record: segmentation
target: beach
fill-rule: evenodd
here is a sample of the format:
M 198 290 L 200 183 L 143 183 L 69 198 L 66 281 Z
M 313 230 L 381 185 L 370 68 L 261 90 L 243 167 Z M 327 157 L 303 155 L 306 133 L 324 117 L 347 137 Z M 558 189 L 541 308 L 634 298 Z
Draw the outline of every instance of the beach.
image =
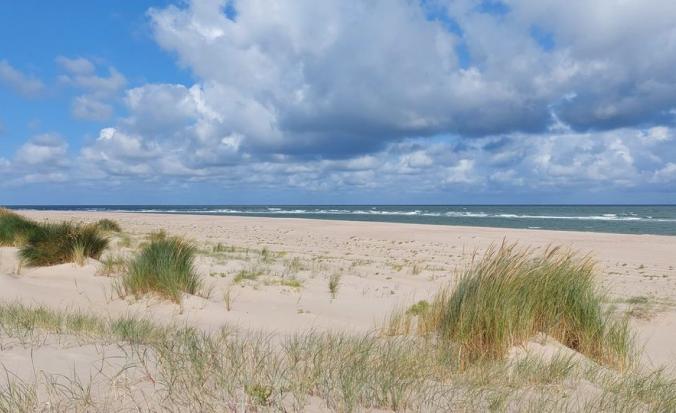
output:
M 212 332 L 225 325 L 284 334 L 313 330 L 363 332 L 376 330 L 393 309 L 431 298 L 441 287 L 452 284 L 459 273 L 488 248 L 503 243 L 516 243 L 536 251 L 559 245 L 596 259 L 599 285 L 608 292 L 611 305 L 630 308 L 634 302 L 641 304 L 641 313 L 632 322 L 645 349 L 643 357 L 647 364 L 659 366 L 675 361 L 676 325 L 676 237 L 510 229 L 277 218 L 123 213 L 27 211 L 23 214 L 38 221 L 78 221 L 91 222 L 104 218 L 115 219 L 137 243 L 149 232 L 165 229 L 168 234 L 182 236 L 207 250 L 219 243 L 233 248 L 233 252 L 220 257 L 207 253 L 199 254 L 197 265 L 201 277 L 212 289 L 210 298 L 189 297 L 179 305 L 157 299 L 125 300 L 116 297 L 112 285 L 114 277 L 97 276 L 98 264 L 93 260 L 83 267 L 67 264 L 50 267 L 23 268 L 19 277 L 7 275 L 13 271 L 12 249 L 2 248 L 0 295 L 1 300 L 43 304 L 60 309 L 77 309 L 102 315 L 143 314 L 164 322 L 182 321 Z M 259 273 L 255 280 L 233 286 L 233 277 L 244 269 Z M 339 289 L 333 299 L 327 288 L 327 280 L 332 274 L 340 277 Z M 231 289 L 231 309 L 227 311 L 223 297 L 226 289 Z M 280 279 L 298 279 L 302 285 L 298 287 L 284 285 Z M 270 258 L 261 261 L 254 251 L 270 251 Z

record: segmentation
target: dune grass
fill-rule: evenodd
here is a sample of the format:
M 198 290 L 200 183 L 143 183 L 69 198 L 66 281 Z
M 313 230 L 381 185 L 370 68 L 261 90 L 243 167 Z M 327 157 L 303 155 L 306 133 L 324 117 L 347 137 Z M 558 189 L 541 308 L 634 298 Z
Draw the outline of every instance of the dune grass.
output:
M 26 242 L 20 247 L 20 256 L 29 266 L 44 266 L 75 262 L 83 264 L 87 257 L 98 259 L 108 245 L 108 240 L 100 232 L 97 226 L 89 224 L 75 224 L 67 222 L 60 223 L 40 223 L 29 235 Z
M 127 272 L 122 279 L 118 289 L 121 295 L 133 294 L 137 297 L 149 293 L 154 293 L 179 303 L 182 293 L 196 294 L 201 290 L 202 286 L 199 276 L 194 267 L 195 247 L 183 239 L 172 237 L 158 237 L 146 244 L 135 258 L 130 261 L 127 268 Z
M 106 232 L 121 232 L 121 228 L 119 224 L 115 221 L 110 219 L 100 219 L 100 220 L 96 222 L 96 225 L 101 231 Z
M 453 349 L 442 342 L 415 337 L 379 337 L 367 334 L 345 334 L 310 332 L 284 337 L 225 328 L 210 335 L 184 326 L 160 326 L 141 318 L 101 318 L 90 315 L 0 302 L 0 338 L 20 338 L 19 342 L 38 347 L 47 341 L 46 334 L 68 335 L 89 342 L 117 343 L 130 358 L 108 384 L 99 377 L 96 391 L 83 398 L 80 389 L 89 387 L 86 376 L 65 381 L 45 380 L 44 384 L 23 382 L 8 375 L 7 381 L 0 377 L 0 404 L 7 411 L 39 411 L 47 402 L 55 406 L 69 406 L 69 411 L 121 411 L 108 403 L 111 399 L 131 401 L 128 411 L 306 411 L 325 410 L 346 412 L 376 410 L 383 411 L 627 411 L 667 412 L 676 410 L 676 380 L 660 371 L 648 372 L 633 370 L 620 373 L 560 353 L 547 361 L 531 355 L 514 361 L 484 361 L 462 369 Z M 130 397 L 142 382 L 133 382 L 130 388 L 116 377 L 144 377 L 153 384 L 142 397 Z M 50 391 L 54 382 L 65 391 Z M 72 340 L 66 340 L 64 346 L 72 347 Z
M 38 229 L 39 225 L 33 221 L 26 218 L 8 209 L 0 208 L 0 246 L 20 246 L 24 244 L 31 235 Z
M 425 335 L 432 334 L 443 340 L 459 344 L 460 359 L 469 362 L 502 358 L 510 347 L 524 343 L 539 332 L 547 334 L 569 347 L 605 364 L 621 368 L 627 367 L 632 355 L 632 337 L 628 330 L 626 320 L 613 320 L 602 307 L 604 297 L 594 285 L 594 262 L 586 257 L 579 257 L 558 248 L 552 248 L 539 255 L 513 245 L 503 245 L 488 250 L 482 258 L 463 273 L 454 289 L 441 290 L 425 310 L 394 315 L 391 322 L 400 326 L 391 326 L 390 333 L 410 329 L 412 325 L 411 317 L 417 316 L 415 327 L 418 333 Z

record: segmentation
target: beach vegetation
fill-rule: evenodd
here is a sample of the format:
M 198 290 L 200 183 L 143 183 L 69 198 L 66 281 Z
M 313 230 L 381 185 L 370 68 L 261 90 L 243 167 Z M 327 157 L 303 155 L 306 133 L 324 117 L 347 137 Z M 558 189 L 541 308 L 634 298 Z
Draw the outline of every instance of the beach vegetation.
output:
M 96 225 L 101 231 L 106 232 L 121 232 L 121 228 L 118 222 L 110 219 L 100 219 L 100 220 L 96 222 Z
M 425 300 L 421 300 L 416 303 L 412 305 L 407 309 L 406 313 L 407 315 L 420 316 L 424 314 L 428 311 L 430 305 L 428 301 Z
M 367 334 L 322 333 L 313 331 L 283 337 L 247 331 L 236 332 L 228 327 L 210 334 L 180 325 L 159 326 L 142 317 L 102 318 L 81 313 L 60 311 L 3 302 L 0 306 L 0 329 L 3 337 L 38 347 L 46 342 L 45 334 L 66 334 L 85 342 L 117 343 L 129 359 L 121 367 L 125 377 L 140 377 L 152 383 L 147 393 L 132 398 L 134 390 L 142 390 L 145 386 L 127 386 L 115 376 L 96 376 L 97 391 L 83 399 L 81 390 L 92 386 L 83 375 L 61 381 L 44 371 L 45 381 L 24 381 L 10 373 L 0 384 L 0 407 L 6 411 L 36 411 L 47 402 L 52 406 L 66 406 L 77 411 L 113 411 L 115 405 L 109 403 L 123 400 L 140 410 L 162 410 L 162 406 L 191 411 L 231 411 L 235 407 L 251 411 L 303 411 L 321 408 L 332 411 L 651 411 L 676 411 L 676 380 L 663 371 L 645 371 L 634 369 L 618 372 L 564 352 L 545 358 L 533 355 L 507 361 L 487 360 L 463 367 L 452 348 L 444 343 L 419 337 L 383 337 Z
M 194 267 L 195 253 L 195 247 L 185 240 L 175 237 L 164 238 L 156 238 L 143 247 L 139 253 L 128 263 L 126 273 L 121 280 L 118 290 L 122 295 L 132 294 L 137 297 L 150 293 L 154 293 L 179 303 L 183 293 L 196 294 L 201 291 L 202 285 L 200 278 Z
M 24 244 L 28 239 L 38 228 L 39 224 L 18 214 L 11 210 L 3 208 L 0 208 L 0 246 L 9 246 L 18 247 Z
M 128 261 L 126 257 L 119 255 L 109 255 L 101 259 L 101 263 L 100 267 L 97 272 L 98 275 L 107 276 L 109 277 L 115 275 L 119 274 L 123 274 L 127 269 Z
M 264 274 L 262 270 L 256 266 L 251 266 L 251 267 L 240 270 L 235 276 L 233 280 L 234 283 L 241 283 L 245 281 L 253 281 L 257 280 L 260 276 Z
M 502 359 L 510 347 L 522 344 L 539 333 L 545 333 L 568 347 L 584 354 L 601 363 L 622 368 L 628 366 L 633 350 L 632 339 L 626 319 L 615 319 L 602 307 L 605 297 L 594 284 L 594 262 L 587 257 L 580 257 L 559 248 L 551 248 L 537 255 L 526 249 L 520 249 L 515 245 L 503 245 L 496 248 L 490 248 L 483 257 L 468 267 L 453 289 L 444 289 L 438 293 L 424 312 L 412 314 L 418 316 L 415 325 L 418 334 L 434 336 L 441 340 L 458 345 L 458 357 L 465 362 Z M 403 327 L 404 332 L 414 325 L 406 314 L 395 314 L 390 321 Z M 403 330 L 390 324 L 389 333 Z
M 87 258 L 98 259 L 108 246 L 108 239 L 101 234 L 97 226 L 89 224 L 76 224 L 68 222 L 60 223 L 40 223 L 32 229 L 25 242 L 20 248 L 19 254 L 21 259 L 29 266 L 46 266 L 74 262 L 83 265 Z
M 329 292 L 332 298 L 335 299 L 340 285 L 341 278 L 341 274 L 339 273 L 334 273 L 329 276 L 328 286 Z

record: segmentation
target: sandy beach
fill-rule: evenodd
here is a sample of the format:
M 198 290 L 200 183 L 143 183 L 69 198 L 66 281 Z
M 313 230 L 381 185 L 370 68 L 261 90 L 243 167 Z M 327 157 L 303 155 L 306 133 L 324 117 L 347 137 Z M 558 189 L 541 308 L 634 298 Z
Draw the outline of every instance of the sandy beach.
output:
M 226 325 L 246 329 L 285 334 L 310 330 L 357 332 L 375 331 L 395 308 L 409 306 L 419 300 L 431 298 L 441 287 L 452 284 L 460 271 L 471 262 L 472 257 L 501 242 L 515 242 L 536 250 L 558 245 L 592 256 L 597 262 L 598 282 L 609 293 L 609 304 L 632 313 L 631 323 L 645 349 L 641 360 L 648 366 L 670 366 L 676 358 L 676 237 L 645 235 L 628 235 L 530 230 L 273 218 L 182 215 L 26 211 L 24 215 L 38 221 L 93 221 L 103 218 L 115 219 L 130 237 L 127 246 L 118 239 L 113 240 L 111 254 L 127 254 L 151 232 L 163 229 L 169 234 L 185 237 L 200 247 L 197 264 L 200 275 L 211 290 L 209 297 L 187 296 L 180 305 L 154 298 L 122 299 L 116 296 L 113 286 L 115 277 L 99 276 L 100 264 L 92 259 L 83 267 L 68 264 L 46 267 L 17 269 L 16 249 L 0 248 L 0 299 L 110 316 L 140 314 L 164 322 L 182 322 L 212 332 Z M 327 289 L 327 279 L 338 275 L 340 282 L 335 298 Z M 232 279 L 243 270 L 256 274 L 254 279 L 235 284 Z M 225 254 L 209 252 L 219 243 L 230 248 Z

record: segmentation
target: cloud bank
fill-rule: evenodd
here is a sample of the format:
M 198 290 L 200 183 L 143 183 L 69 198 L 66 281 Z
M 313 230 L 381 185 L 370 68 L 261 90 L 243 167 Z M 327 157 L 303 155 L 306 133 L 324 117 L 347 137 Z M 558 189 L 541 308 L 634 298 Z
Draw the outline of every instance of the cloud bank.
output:
M 251 0 L 247 1 L 194 0 L 183 4 L 148 10 L 148 20 L 156 43 L 194 76 L 194 84 L 149 83 L 126 89 L 127 79 L 113 68 L 99 76 L 93 63 L 83 58 L 57 58 L 65 73 L 60 80 L 84 91 L 73 101 L 72 114 L 77 118 L 106 121 L 115 117 L 110 100 L 122 92 L 124 110 L 74 157 L 78 166 L 61 172 L 79 180 L 145 181 L 176 185 L 194 182 L 213 182 L 227 189 L 248 185 L 316 191 L 340 191 L 407 188 L 415 192 L 464 191 L 494 193 L 614 190 L 635 192 L 636 188 L 666 193 L 664 200 L 673 199 L 676 176 L 675 126 L 676 97 L 676 3 L 667 0 L 627 1 L 602 0 L 591 3 L 583 0 L 437 1 L 382 0 L 370 1 Z M 35 137 L 4 163 L 51 162 L 45 155 L 55 150 Z

